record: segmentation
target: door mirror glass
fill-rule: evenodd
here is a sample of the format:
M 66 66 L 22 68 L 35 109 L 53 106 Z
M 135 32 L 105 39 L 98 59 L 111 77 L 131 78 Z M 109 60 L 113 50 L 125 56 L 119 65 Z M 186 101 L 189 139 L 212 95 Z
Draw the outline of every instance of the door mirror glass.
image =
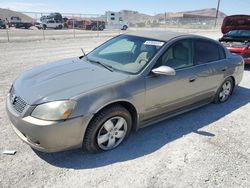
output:
M 173 76 L 176 75 L 176 71 L 172 68 L 167 66 L 161 66 L 159 67 L 152 70 L 152 71 L 154 74 L 163 75 Z

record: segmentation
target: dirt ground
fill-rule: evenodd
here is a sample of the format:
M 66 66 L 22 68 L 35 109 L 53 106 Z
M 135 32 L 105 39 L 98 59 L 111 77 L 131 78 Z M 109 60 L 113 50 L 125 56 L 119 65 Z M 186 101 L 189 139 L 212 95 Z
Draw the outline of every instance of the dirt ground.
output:
M 92 154 L 84 153 L 80 150 L 75 150 L 50 154 L 41 153 L 33 150 L 16 136 L 7 117 L 5 110 L 5 97 L 12 82 L 22 72 L 35 66 L 57 60 L 81 55 L 81 47 L 87 52 L 108 38 L 89 38 L 24 42 L 0 43 L 0 165 L 0 187 L 103 187 L 186 187 L 250 187 L 250 101 L 250 68 L 246 67 L 242 82 L 236 89 L 230 100 L 223 104 L 210 104 L 201 108 L 142 129 L 132 135 L 117 149 L 99 154 Z M 198 34 L 205 35 L 215 39 L 220 37 L 219 32 L 194 32 Z M 5 155 L 1 153 L 5 149 L 13 149 L 18 152 L 14 155 Z

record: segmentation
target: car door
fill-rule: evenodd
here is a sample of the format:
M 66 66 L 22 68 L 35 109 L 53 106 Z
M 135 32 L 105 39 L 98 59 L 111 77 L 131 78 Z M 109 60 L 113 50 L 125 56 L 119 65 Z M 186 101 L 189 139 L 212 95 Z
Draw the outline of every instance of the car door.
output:
M 58 24 L 59 23 L 55 23 L 57 22 L 55 21 L 50 22 L 52 23 L 52 28 L 57 28 Z
M 46 23 L 47 27 L 47 28 L 51 28 L 52 26 L 52 25 L 51 21 L 47 21 L 47 25 Z
M 56 25 L 55 21 L 51 20 L 49 20 L 47 26 L 49 28 L 55 28 L 55 23 Z
M 205 67 L 208 71 L 209 69 L 209 77 L 206 78 L 206 84 L 205 84 L 207 91 L 208 89 L 208 94 L 210 94 L 214 95 L 217 89 L 220 85 L 224 79 L 225 73 L 228 69 L 228 64 L 226 60 L 225 62 L 225 52 L 223 48 L 218 44 L 213 41 L 205 39 L 196 39 L 194 42 L 194 50 L 195 52 L 194 57 L 196 65 L 200 67 Z
M 144 121 L 163 114 L 170 115 L 186 108 L 191 108 L 199 104 L 199 102 L 203 102 L 208 99 L 206 93 L 208 92 L 206 84 L 208 78 L 212 73 L 207 65 L 201 66 L 196 66 L 194 58 L 194 47 L 193 40 L 188 39 L 177 41 L 169 47 L 157 61 L 153 69 L 160 66 L 165 65 L 171 67 L 176 70 L 176 75 L 172 76 L 149 74 L 145 79 L 146 94 L 145 95 L 145 106 Z

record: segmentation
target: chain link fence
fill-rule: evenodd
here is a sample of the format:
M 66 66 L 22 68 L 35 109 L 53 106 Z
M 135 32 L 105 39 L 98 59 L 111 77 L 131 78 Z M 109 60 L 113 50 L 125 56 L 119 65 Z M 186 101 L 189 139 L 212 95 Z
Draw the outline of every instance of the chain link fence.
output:
M 105 29 L 100 27 L 102 23 L 106 21 L 106 17 L 104 15 L 94 14 L 87 14 L 61 13 L 62 17 L 62 26 L 58 27 L 50 27 L 43 28 L 43 25 L 38 23 L 41 22 L 41 18 L 45 18 L 50 15 L 50 13 L 34 12 L 21 12 L 27 15 L 32 19 L 28 21 L 34 25 L 27 29 L 22 28 L 8 27 L 5 29 L 0 29 L 0 42 L 9 42 L 43 40 L 52 40 L 74 38 L 81 38 L 110 37 L 126 32 L 119 29 Z M 217 27 L 215 27 L 215 18 L 206 18 L 202 17 L 190 18 L 185 18 L 181 17 L 179 18 L 167 18 L 163 19 L 161 18 L 148 20 L 138 21 L 129 22 L 128 30 L 168 30 L 180 32 L 192 32 L 204 30 L 219 30 L 222 22 L 222 19 L 217 20 Z M 25 19 L 23 22 L 27 22 Z M 60 23 L 54 23 L 55 25 Z

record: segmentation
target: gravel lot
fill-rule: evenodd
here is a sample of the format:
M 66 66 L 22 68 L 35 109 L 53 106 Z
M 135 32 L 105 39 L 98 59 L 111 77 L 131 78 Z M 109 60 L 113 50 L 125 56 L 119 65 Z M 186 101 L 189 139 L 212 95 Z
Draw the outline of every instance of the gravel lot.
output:
M 0 42 L 4 43 L 8 42 L 8 38 L 9 36 L 9 42 L 25 42 L 29 41 L 46 40 L 71 39 L 78 38 L 76 39 L 82 38 L 105 37 L 109 37 L 129 31 L 134 30 L 166 30 L 166 28 L 130 28 L 126 31 L 124 31 L 116 29 L 112 29 L 101 31 L 80 30 L 78 29 L 72 30 L 74 29 L 69 29 L 55 30 L 51 29 L 43 30 L 39 30 L 35 27 L 31 27 L 30 29 L 17 29 L 12 27 L 7 30 L 3 29 L 0 29 Z M 172 28 L 168 28 L 168 30 L 175 31 L 193 33 L 205 33 L 210 34 L 208 33 L 214 34 L 214 29 L 205 29 L 207 30 L 202 29 L 196 30 L 198 29 L 194 29 Z
M 228 102 L 218 105 L 212 104 L 145 128 L 131 135 L 128 140 L 119 147 L 109 152 L 98 154 L 87 154 L 78 150 L 49 154 L 41 153 L 33 150 L 16 136 L 7 117 L 5 110 L 5 96 L 13 80 L 22 72 L 34 66 L 69 57 L 81 55 L 81 46 L 86 52 L 109 38 L 97 38 L 35 41 L 22 43 L 0 43 L 0 172 L 0 187 L 131 187 L 232 187 L 250 187 L 250 103 L 250 68 L 246 67 L 243 80 Z M 208 36 L 216 39 L 220 36 L 219 32 L 211 31 L 195 33 Z M 14 149 L 18 152 L 13 156 L 2 154 L 3 149 Z

